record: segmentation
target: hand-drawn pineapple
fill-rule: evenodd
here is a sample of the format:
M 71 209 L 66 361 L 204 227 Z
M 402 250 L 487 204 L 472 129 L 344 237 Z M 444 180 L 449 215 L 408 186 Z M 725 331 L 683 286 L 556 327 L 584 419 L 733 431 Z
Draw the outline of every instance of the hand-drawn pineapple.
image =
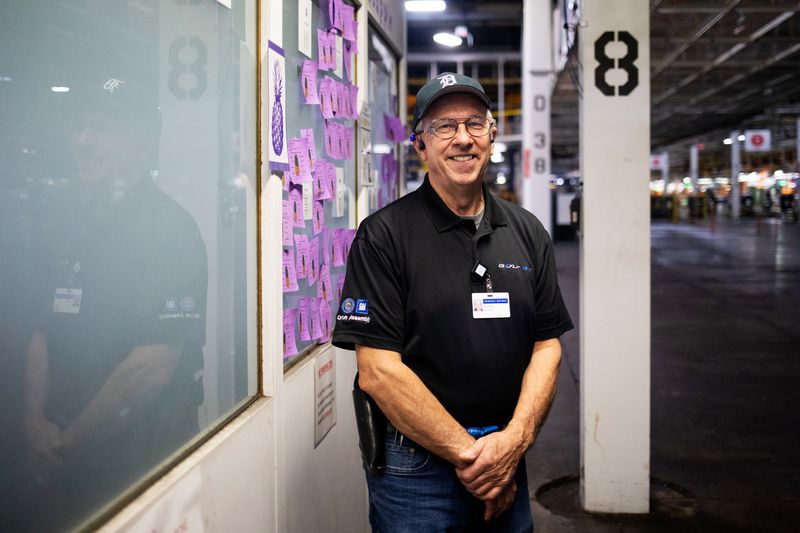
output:
M 298 155 L 294 154 L 294 168 L 295 176 L 299 177 L 300 173 L 300 167 L 299 162 Z
M 283 86 L 283 80 L 281 75 L 279 62 L 275 61 L 273 65 L 274 87 L 274 100 L 272 110 L 272 122 L 271 126 L 272 140 L 272 147 L 276 155 L 281 155 L 283 150 L 283 137 L 284 133 L 283 114 L 283 107 L 281 101 Z

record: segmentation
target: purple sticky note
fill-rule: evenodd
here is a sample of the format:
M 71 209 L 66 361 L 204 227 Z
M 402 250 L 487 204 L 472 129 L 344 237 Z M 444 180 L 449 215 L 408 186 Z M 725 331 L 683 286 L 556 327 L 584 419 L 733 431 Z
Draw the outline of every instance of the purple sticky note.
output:
M 334 81 L 332 78 L 325 76 L 320 84 L 319 90 L 320 108 L 323 118 L 329 119 L 334 117 L 333 100 L 332 93 L 333 89 L 332 85 Z
M 329 157 L 335 159 L 333 155 L 336 149 L 335 144 L 335 128 L 336 130 L 335 122 L 325 121 L 325 153 Z
M 294 355 L 298 353 L 296 342 L 296 325 L 297 309 L 292 308 L 284 310 L 283 315 L 283 354 L 284 358 Z
M 310 303 L 311 335 L 312 339 L 318 339 L 323 336 L 323 332 L 320 319 L 320 307 L 327 307 L 327 303 L 325 303 L 319 298 L 312 298 Z
M 315 201 L 313 205 L 312 220 L 313 231 L 314 235 L 318 235 L 325 227 L 324 206 L 322 201 Z
M 318 70 L 330 70 L 330 60 L 328 56 L 329 49 L 328 38 L 328 32 L 319 28 L 317 29 L 318 45 Z
M 314 195 L 313 200 L 324 200 L 331 199 L 333 196 L 330 189 L 330 182 L 328 177 L 329 171 L 329 167 L 333 165 L 328 162 L 321 159 L 313 176 Z
M 300 333 L 300 339 L 303 341 L 311 341 L 309 318 L 310 305 L 312 298 L 308 296 L 299 297 L 297 312 L 298 324 L 298 329 Z
M 282 282 L 283 292 L 294 292 L 299 290 L 296 274 L 296 270 L 293 250 L 283 250 L 282 273 Z
M 301 279 L 305 279 L 310 269 L 309 246 L 308 236 L 304 234 L 298 234 L 293 238 L 295 239 L 297 278 Z
M 303 214 L 302 191 L 303 186 L 299 184 L 291 184 L 289 193 L 290 213 L 293 228 L 294 227 L 301 228 L 305 228 L 305 222 Z
M 352 158 L 353 154 L 353 144 L 354 140 L 353 135 L 353 128 L 344 127 L 342 130 L 343 131 L 342 136 L 343 144 L 344 148 L 342 156 L 343 159 L 348 160 Z
M 323 263 L 320 269 L 317 287 L 317 297 L 321 298 L 329 302 L 333 300 L 334 294 L 331 284 L 330 267 L 327 263 Z
M 356 234 L 356 229 L 347 229 L 345 235 L 343 238 L 343 242 L 345 247 L 344 251 L 345 261 L 346 261 L 349 255 L 350 250 Z
M 333 329 L 333 319 L 330 305 L 326 302 L 321 302 L 319 311 L 320 313 L 320 319 L 322 334 L 319 342 L 327 342 L 331 337 Z
M 352 63 L 354 55 L 352 51 L 352 46 L 350 41 L 345 41 L 343 48 L 343 60 L 345 69 L 346 78 L 349 82 L 354 83 L 354 81 L 351 70 L 352 68 Z
M 333 244 L 332 242 L 333 259 L 332 263 L 334 267 L 344 266 L 344 248 L 342 230 L 338 228 L 333 230 L 332 234 Z
M 316 283 L 318 276 L 320 261 L 320 242 L 317 236 L 310 241 L 309 248 L 310 269 L 308 273 L 308 286 L 311 287 Z
M 293 231 L 290 202 L 287 200 L 282 200 L 282 244 L 285 246 L 293 246 Z
M 337 186 L 336 168 L 333 163 L 329 163 L 326 174 L 328 181 L 328 187 L 332 197 L 336 197 L 338 184 Z
M 357 37 L 355 31 L 358 27 L 353 25 L 354 19 L 354 7 L 342 4 L 340 7 L 342 22 L 342 34 L 344 38 L 349 41 L 355 41 Z
M 288 143 L 289 173 L 293 183 L 310 183 L 312 180 L 307 139 L 302 137 L 289 139 Z
M 307 147 L 308 155 L 310 163 L 310 168 L 313 173 L 316 167 L 316 151 L 314 131 L 312 128 L 300 129 L 300 137 L 307 139 Z
M 328 11 L 330 26 L 341 31 L 343 28 L 343 4 L 342 0 L 329 0 L 328 5 Z
M 316 62 L 309 60 L 304 60 L 301 79 L 301 86 L 304 98 L 306 104 L 315 104 L 319 103 L 319 99 L 316 86 L 317 73 L 318 67 Z

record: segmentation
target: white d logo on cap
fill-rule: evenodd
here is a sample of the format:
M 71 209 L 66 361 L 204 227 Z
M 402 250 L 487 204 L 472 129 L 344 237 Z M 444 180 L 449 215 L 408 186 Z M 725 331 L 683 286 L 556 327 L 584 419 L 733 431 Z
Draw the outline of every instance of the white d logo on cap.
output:
M 457 83 L 454 75 L 450 74 L 446 74 L 439 77 L 438 78 L 441 84 L 442 89 L 443 88 L 454 85 Z

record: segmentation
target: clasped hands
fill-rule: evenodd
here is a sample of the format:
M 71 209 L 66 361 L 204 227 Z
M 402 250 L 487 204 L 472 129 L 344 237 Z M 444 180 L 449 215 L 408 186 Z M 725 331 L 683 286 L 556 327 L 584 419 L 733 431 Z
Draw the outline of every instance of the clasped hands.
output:
M 67 432 L 43 417 L 27 417 L 24 426 L 30 447 L 31 465 L 37 483 L 43 486 L 49 485 L 58 469 L 64 465 L 64 460 L 71 441 Z
M 510 508 L 514 501 L 517 488 L 514 477 L 518 464 L 526 450 L 510 428 L 490 434 L 475 440 L 471 447 L 462 451 L 458 457 L 461 464 L 456 466 L 456 473 L 461 482 L 472 494 L 485 502 L 484 519 L 488 521 Z

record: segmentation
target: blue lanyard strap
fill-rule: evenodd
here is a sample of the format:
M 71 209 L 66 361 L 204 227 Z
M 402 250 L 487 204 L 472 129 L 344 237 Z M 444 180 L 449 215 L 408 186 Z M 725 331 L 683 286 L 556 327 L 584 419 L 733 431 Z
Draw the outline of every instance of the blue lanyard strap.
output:
M 475 438 L 479 438 L 481 437 L 500 430 L 499 426 L 493 425 L 489 426 L 479 427 L 469 427 L 465 428 L 468 433 Z

